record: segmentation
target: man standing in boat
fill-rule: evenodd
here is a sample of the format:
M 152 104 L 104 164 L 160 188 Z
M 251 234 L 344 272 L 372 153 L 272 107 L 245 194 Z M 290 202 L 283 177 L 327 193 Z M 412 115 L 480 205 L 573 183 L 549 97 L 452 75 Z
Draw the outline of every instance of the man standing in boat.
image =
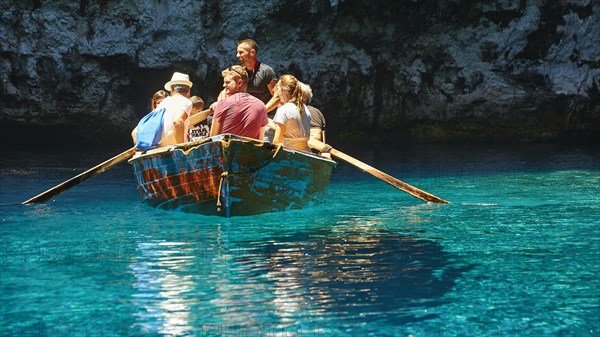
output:
M 246 39 L 238 42 L 236 53 L 236 56 L 248 74 L 248 85 L 247 92 L 252 95 L 260 99 L 266 105 L 267 111 L 273 110 L 276 106 L 275 102 L 270 102 L 273 94 L 273 89 L 277 81 L 277 77 L 273 69 L 268 65 L 257 60 L 258 47 L 257 43 L 251 39 Z
M 269 118 L 273 118 L 275 113 L 275 109 L 280 105 L 280 101 L 278 97 L 273 95 L 273 91 L 278 79 L 272 67 L 259 61 L 257 57 L 258 47 L 256 41 L 249 39 L 239 40 L 236 51 L 236 56 L 241 64 L 248 72 L 249 80 L 247 92 L 258 98 L 265 103 L 267 112 Z M 275 133 L 273 129 L 266 127 L 264 140 L 268 141 L 272 141 Z
M 223 85 L 226 97 L 211 106 L 214 112 L 210 135 L 213 136 L 223 133 L 229 133 L 261 140 L 264 136 L 264 130 L 268 121 L 265 104 L 259 99 L 247 93 L 248 81 L 248 75 L 246 71 L 242 66 L 234 65 L 222 71 L 223 81 Z

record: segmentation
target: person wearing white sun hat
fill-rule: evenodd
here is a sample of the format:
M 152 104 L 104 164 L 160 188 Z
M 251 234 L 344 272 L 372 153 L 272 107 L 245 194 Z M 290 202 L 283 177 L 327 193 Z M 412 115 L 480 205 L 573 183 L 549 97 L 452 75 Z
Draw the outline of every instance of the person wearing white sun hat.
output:
M 169 82 L 165 83 L 164 88 L 170 92 L 170 96 L 166 98 L 158 105 L 157 109 L 165 108 L 165 112 L 164 116 L 161 146 L 173 145 L 179 143 L 183 143 L 185 140 L 184 136 L 186 131 L 185 128 L 185 121 L 190 114 L 192 106 L 190 99 L 190 89 L 193 84 L 189 79 L 188 75 L 183 73 L 175 72 Z
M 174 72 L 174 73 L 171 80 L 167 82 L 164 86 L 165 90 L 170 91 L 172 91 L 172 86 L 175 85 L 183 85 L 188 87 L 191 88 L 193 84 L 189 79 L 189 75 L 178 72 Z

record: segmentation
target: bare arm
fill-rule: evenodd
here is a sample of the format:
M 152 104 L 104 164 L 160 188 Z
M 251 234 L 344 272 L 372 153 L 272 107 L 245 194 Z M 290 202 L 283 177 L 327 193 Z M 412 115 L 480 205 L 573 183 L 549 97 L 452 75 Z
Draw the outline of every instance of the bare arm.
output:
M 183 143 L 185 140 L 185 121 L 187 118 L 187 112 L 182 110 L 174 121 L 174 130 L 176 143 Z
M 133 141 L 134 144 L 136 144 L 137 129 L 137 125 L 132 131 L 131 134 Z
M 210 131 L 210 135 L 211 137 L 217 135 L 221 132 L 221 126 L 219 122 L 215 119 L 213 118 L 211 127 Z
M 260 128 L 259 135 L 259 140 L 263 140 L 264 138 L 265 128 L 264 126 Z
M 285 130 L 285 125 L 278 123 L 274 123 L 276 124 L 275 129 L 275 133 L 273 141 L 273 143 L 278 144 L 282 143 Z
M 268 85 L 268 88 L 271 94 L 273 95 L 274 93 L 274 88 L 278 81 L 279 80 L 275 80 L 271 81 Z
M 267 102 L 266 107 L 266 111 L 269 112 L 275 109 L 279 106 L 280 102 L 279 98 L 277 96 L 273 96 L 273 98 Z
M 322 136 L 322 129 L 317 127 L 314 127 L 310 128 L 310 137 L 319 141 L 323 141 Z
M 275 89 L 279 87 L 275 87 L 277 83 L 277 81 L 272 81 L 268 86 L 270 91 L 272 95 L 272 98 L 265 104 L 266 106 L 266 111 L 269 112 L 273 110 L 278 107 L 281 103 L 278 90 Z

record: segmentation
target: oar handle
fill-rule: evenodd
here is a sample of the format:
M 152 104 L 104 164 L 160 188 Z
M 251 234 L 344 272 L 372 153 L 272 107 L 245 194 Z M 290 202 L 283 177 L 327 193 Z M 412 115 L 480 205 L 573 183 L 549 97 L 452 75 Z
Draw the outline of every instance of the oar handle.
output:
M 203 111 L 197 113 L 189 117 L 188 122 L 188 126 L 192 126 L 204 120 L 213 113 L 213 110 L 210 108 Z

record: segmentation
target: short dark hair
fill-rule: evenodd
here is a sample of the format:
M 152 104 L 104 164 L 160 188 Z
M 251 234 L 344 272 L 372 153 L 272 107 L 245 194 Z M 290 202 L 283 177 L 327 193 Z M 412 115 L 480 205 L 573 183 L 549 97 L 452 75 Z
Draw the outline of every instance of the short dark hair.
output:
M 180 84 L 175 84 L 171 86 L 172 92 L 173 93 L 177 93 L 184 94 L 189 93 L 190 89 L 190 87 L 186 85 Z
M 258 55 L 258 46 L 256 42 L 252 39 L 245 39 L 238 41 L 238 46 L 241 44 L 247 44 L 252 50 L 253 48 Z

